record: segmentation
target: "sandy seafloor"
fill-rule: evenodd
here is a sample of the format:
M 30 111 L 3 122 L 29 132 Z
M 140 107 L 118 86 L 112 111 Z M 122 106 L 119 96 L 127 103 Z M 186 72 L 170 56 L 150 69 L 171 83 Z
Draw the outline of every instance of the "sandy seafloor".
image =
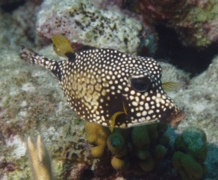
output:
M 26 43 L 21 41 L 15 42 L 5 41 L 3 33 L 1 34 L 0 51 L 0 180 L 27 179 L 31 179 L 30 170 L 28 163 L 28 157 L 26 147 L 26 140 L 28 136 L 35 138 L 41 134 L 48 149 L 51 154 L 55 176 L 61 173 L 65 157 L 72 156 L 79 157 L 83 155 L 87 157 L 89 153 L 89 147 L 85 140 L 84 125 L 83 121 L 79 120 L 70 109 L 58 84 L 58 81 L 51 74 L 41 67 L 33 66 L 22 61 L 19 57 L 20 43 Z M 215 57 L 208 69 L 190 80 L 187 73 L 182 71 L 169 64 L 161 63 L 163 67 L 163 81 L 171 81 L 182 82 L 183 86 L 178 90 L 169 94 L 184 111 L 186 116 L 176 129 L 169 129 L 169 134 L 173 140 L 176 133 L 180 133 L 186 128 L 191 126 L 200 128 L 206 133 L 208 145 L 208 155 L 205 163 L 208 168 L 208 173 L 205 180 L 214 180 L 218 179 L 218 99 L 218 58 Z M 50 45 L 40 49 L 34 49 L 49 58 L 61 59 L 53 51 L 52 46 Z M 12 30 L 11 39 L 16 38 Z M 6 29 L 1 28 L 6 33 Z

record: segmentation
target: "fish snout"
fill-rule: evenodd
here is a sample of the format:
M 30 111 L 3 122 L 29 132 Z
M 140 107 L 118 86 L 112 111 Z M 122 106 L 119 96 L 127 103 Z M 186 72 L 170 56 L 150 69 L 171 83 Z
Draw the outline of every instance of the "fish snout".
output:
M 161 119 L 160 122 L 165 122 L 171 124 L 172 127 L 174 127 L 178 126 L 182 119 L 184 118 L 185 114 L 184 112 L 179 109 L 179 108 L 175 106 L 175 107 L 172 108 L 168 110 L 163 114 Z

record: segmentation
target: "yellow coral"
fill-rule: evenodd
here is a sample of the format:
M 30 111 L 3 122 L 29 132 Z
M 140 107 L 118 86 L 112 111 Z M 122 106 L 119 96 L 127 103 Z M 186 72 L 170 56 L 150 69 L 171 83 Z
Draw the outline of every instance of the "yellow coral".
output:
M 91 149 L 91 153 L 93 157 L 98 158 L 102 156 L 104 152 L 106 146 L 108 135 L 109 137 L 110 132 L 111 131 L 107 128 L 95 123 L 85 122 L 86 136 L 88 142 L 94 146 Z
M 126 170 L 129 166 L 129 163 L 127 159 L 119 158 L 114 156 L 111 161 L 111 164 L 114 169 L 118 171 L 122 171 Z

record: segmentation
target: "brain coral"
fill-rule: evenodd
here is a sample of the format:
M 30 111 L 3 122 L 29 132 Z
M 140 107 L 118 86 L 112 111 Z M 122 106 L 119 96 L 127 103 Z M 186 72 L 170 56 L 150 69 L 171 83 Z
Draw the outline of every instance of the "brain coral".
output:
M 57 1 L 45 0 L 42 4 L 41 9 L 38 14 L 37 29 L 38 33 L 43 36 L 49 39 L 55 34 L 64 34 L 72 43 L 76 43 L 90 46 L 100 48 L 111 48 L 130 53 L 136 52 L 140 45 L 150 47 L 154 43 L 151 37 L 149 28 L 144 28 L 140 22 L 135 19 L 125 16 L 121 13 L 117 11 L 113 11 L 100 10 L 91 4 L 90 1 L 84 0 L 69 0 Z

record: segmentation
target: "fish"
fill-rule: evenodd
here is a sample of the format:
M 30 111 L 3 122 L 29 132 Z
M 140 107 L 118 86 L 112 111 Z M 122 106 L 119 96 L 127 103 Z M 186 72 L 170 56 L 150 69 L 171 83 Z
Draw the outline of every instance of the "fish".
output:
M 174 127 L 178 125 L 184 116 L 184 113 L 166 93 L 163 88 L 164 84 L 161 82 L 162 70 L 160 64 L 151 57 L 143 57 L 126 54 L 117 50 L 111 49 L 95 49 L 83 50 L 78 52 L 74 52 L 69 42 L 65 36 L 61 35 L 54 35 L 52 39 L 54 51 L 59 55 L 65 57 L 67 60 L 56 61 L 45 57 L 35 52 L 28 48 L 23 46 L 20 53 L 20 58 L 24 61 L 42 66 L 54 74 L 58 79 L 65 96 L 70 107 L 80 118 L 86 121 L 95 123 L 109 127 L 111 131 L 115 128 L 130 128 L 136 126 L 160 122 L 171 124 Z M 165 83 L 169 88 L 171 83 Z

